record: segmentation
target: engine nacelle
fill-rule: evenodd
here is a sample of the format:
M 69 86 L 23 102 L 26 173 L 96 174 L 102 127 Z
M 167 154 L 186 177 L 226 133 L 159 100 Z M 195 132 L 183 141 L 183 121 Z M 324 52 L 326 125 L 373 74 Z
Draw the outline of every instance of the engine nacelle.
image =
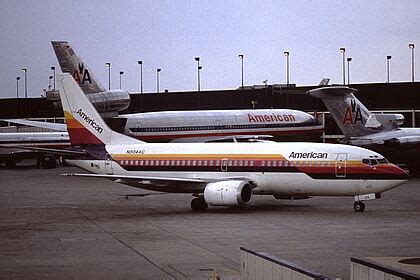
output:
M 402 125 L 404 123 L 405 119 L 403 115 L 401 114 L 375 114 L 376 119 L 385 127 L 389 126 L 394 127 L 398 127 Z
M 113 90 L 109 91 L 85 94 L 89 100 L 99 112 L 101 116 L 106 118 L 118 116 L 118 112 L 122 111 L 128 108 L 130 104 L 130 96 L 127 91 L 117 90 Z M 55 108 L 61 108 L 61 103 L 58 89 L 53 91 L 47 91 L 46 95 L 47 99 L 53 102 Z
M 248 205 L 252 200 L 253 190 L 251 186 L 248 182 L 236 180 L 229 181 L 224 181 L 212 183 L 209 183 L 206 187 L 204 191 L 204 198 L 207 204 L 214 206 L 225 206 Z
M 89 100 L 103 117 L 111 117 L 118 116 L 118 112 L 124 110 L 128 108 L 130 104 L 130 96 L 127 91 L 117 90 L 108 91 L 95 93 L 85 94 Z

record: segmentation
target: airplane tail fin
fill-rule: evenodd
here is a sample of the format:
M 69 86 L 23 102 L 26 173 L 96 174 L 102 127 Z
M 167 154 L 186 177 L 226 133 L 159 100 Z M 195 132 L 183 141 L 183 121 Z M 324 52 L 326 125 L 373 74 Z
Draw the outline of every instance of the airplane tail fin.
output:
M 54 50 L 58 61 L 60 66 L 63 73 L 70 73 L 82 89 L 85 94 L 95 93 L 102 92 L 106 90 L 93 74 L 88 67 L 70 46 L 69 42 L 65 41 L 51 41 Z
M 374 115 L 352 94 L 358 90 L 344 86 L 333 86 L 331 87 L 324 87 L 318 88 L 308 91 L 308 94 L 316 98 L 321 99 L 329 111 L 345 137 L 357 137 L 377 132 L 383 128 L 381 124 Z
M 142 141 L 118 133 L 111 130 L 87 98 L 70 74 L 66 73 L 57 75 L 58 85 L 59 90 L 68 132 L 72 146 L 96 145 L 109 144 L 134 144 L 142 143 Z
M 330 80 L 329 78 L 324 78 L 320 81 L 319 86 L 327 86 Z

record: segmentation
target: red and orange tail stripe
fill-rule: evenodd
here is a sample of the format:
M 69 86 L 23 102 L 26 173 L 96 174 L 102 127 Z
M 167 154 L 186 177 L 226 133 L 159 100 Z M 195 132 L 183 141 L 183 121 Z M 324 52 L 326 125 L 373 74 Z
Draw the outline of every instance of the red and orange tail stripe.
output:
M 67 130 L 69 134 L 71 145 L 102 145 L 103 143 L 94 135 L 87 129 L 68 112 L 64 110 L 65 121 L 66 119 Z

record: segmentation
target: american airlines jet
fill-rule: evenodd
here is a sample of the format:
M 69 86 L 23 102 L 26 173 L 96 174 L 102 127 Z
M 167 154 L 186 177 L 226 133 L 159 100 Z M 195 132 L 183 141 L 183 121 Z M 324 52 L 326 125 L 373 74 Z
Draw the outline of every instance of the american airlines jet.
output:
M 379 198 L 381 193 L 396 187 L 407 180 L 407 174 L 400 168 L 390 163 L 379 154 L 363 148 L 352 146 L 317 143 L 277 143 L 273 142 L 247 143 L 146 143 L 111 130 L 88 100 L 70 74 L 60 74 L 58 78 L 60 95 L 72 146 L 77 146 L 87 152 L 87 159 L 73 160 L 69 162 L 93 174 L 68 174 L 75 176 L 82 176 L 96 178 L 106 178 L 116 182 L 144 189 L 174 193 L 190 193 L 195 197 L 191 203 L 192 210 L 204 210 L 209 206 L 229 206 L 250 204 L 254 194 L 271 195 L 277 198 L 308 198 L 314 196 L 355 196 L 354 211 L 362 211 L 366 208 L 362 200 Z M 368 163 L 375 161 L 375 166 Z
M 232 139 L 232 135 L 245 139 L 257 135 L 272 136 L 275 141 L 296 140 L 318 140 L 323 133 L 324 127 L 316 118 L 302 111 L 283 109 L 259 109 L 255 110 L 209 110 L 187 111 L 172 111 L 129 114 L 122 115 L 109 121 L 111 123 L 118 123 L 118 130 L 141 140 L 151 142 L 202 142 Z M 51 41 L 52 45 L 63 73 L 70 73 L 98 110 L 104 116 L 117 116 L 122 104 L 125 104 L 126 95 L 122 95 L 122 100 L 117 99 L 117 93 L 121 95 L 121 91 L 106 91 L 83 60 L 77 54 L 67 41 Z M 101 91 L 100 98 L 90 97 L 97 91 Z
M 404 121 L 404 116 L 400 114 L 372 114 L 354 95 L 355 89 L 344 86 L 335 86 L 319 88 L 308 91 L 308 95 L 321 99 L 331 114 L 344 136 L 343 143 L 366 147 L 384 154 L 393 162 L 404 163 L 408 163 L 411 171 L 420 171 L 419 167 L 418 159 L 420 147 L 420 128 L 404 128 L 400 127 Z
M 10 168 L 15 166 L 17 162 L 19 162 L 25 159 L 36 159 L 41 166 L 45 168 L 54 168 L 56 165 L 56 159 L 55 154 L 47 151 L 38 151 L 23 149 L 21 148 L 26 148 L 33 147 L 51 149 L 61 149 L 70 147 L 70 141 L 67 132 L 22 132 L 12 133 L 7 132 L 3 133 L 0 133 L 0 164 L 5 163 L 6 167 Z

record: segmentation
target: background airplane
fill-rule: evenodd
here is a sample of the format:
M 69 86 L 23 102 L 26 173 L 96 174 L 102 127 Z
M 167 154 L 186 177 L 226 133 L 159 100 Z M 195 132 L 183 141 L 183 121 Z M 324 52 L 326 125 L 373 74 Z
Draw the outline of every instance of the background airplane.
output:
M 52 153 L 46 150 L 42 151 L 29 150 L 24 148 L 32 147 L 51 149 L 61 149 L 70 147 L 70 140 L 67 132 L 24 132 L 12 133 L 9 132 L 5 133 L 0 133 L 0 163 L 4 163 L 9 168 L 14 167 L 16 163 L 26 159 L 36 159 L 38 164 L 44 168 L 55 168 L 57 157 L 55 153 Z
M 366 147 L 382 153 L 390 160 L 396 163 L 405 163 L 409 165 L 410 170 L 417 173 L 419 170 L 418 156 L 420 155 L 420 128 L 404 128 L 400 127 L 404 121 L 404 116 L 400 114 L 372 114 L 354 95 L 355 89 L 344 86 L 336 86 L 319 88 L 308 91 L 308 95 L 321 99 L 331 114 L 341 131 L 345 137 L 342 142 L 344 143 Z
M 200 142 L 232 139 L 231 135 L 240 136 L 243 140 L 246 136 L 263 135 L 272 135 L 276 141 L 295 140 L 318 140 L 322 134 L 324 127 L 316 118 L 302 111 L 283 109 L 260 109 L 256 110 L 210 110 L 188 111 L 174 111 L 128 114 L 107 120 L 111 127 L 119 131 L 145 141 L 167 142 L 171 141 L 182 142 Z M 116 110 L 118 106 L 111 104 L 120 102 L 114 98 L 108 101 L 108 95 L 112 96 L 113 92 L 106 91 L 83 60 L 79 57 L 67 41 L 51 41 L 52 45 L 63 73 L 70 73 L 92 102 L 91 94 L 101 90 L 103 100 L 111 111 L 106 111 L 107 115 L 117 116 L 120 110 Z M 102 109 L 107 106 L 101 105 L 98 111 L 104 116 Z M 321 84 L 327 84 L 329 79 L 322 79 Z M 97 108 L 99 103 L 91 102 Z
M 117 89 L 105 89 L 88 67 L 77 55 L 66 41 L 52 41 L 51 43 L 56 54 L 56 56 L 63 73 L 70 73 L 77 82 L 89 100 L 103 117 L 108 117 L 117 116 L 118 112 L 128 108 L 130 103 L 130 97 L 128 91 Z
M 359 147 L 318 143 L 277 143 L 273 142 L 251 143 L 146 143 L 111 130 L 92 106 L 76 83 L 69 74 L 59 74 L 58 79 L 61 99 L 72 146 L 78 146 L 90 155 L 90 159 L 70 160 L 71 163 L 94 174 L 69 174 L 75 176 L 81 176 L 110 179 L 117 182 L 136 187 L 153 190 L 177 193 L 190 193 L 197 197 L 192 200 L 191 207 L 195 210 L 205 210 L 208 205 L 221 206 L 247 205 L 251 202 L 253 194 L 272 195 L 277 198 L 307 198 L 318 195 L 329 196 L 355 196 L 354 211 L 363 211 L 365 207 L 361 200 L 380 198 L 380 193 L 396 187 L 407 179 L 407 174 L 395 165 L 389 163 L 379 154 Z

